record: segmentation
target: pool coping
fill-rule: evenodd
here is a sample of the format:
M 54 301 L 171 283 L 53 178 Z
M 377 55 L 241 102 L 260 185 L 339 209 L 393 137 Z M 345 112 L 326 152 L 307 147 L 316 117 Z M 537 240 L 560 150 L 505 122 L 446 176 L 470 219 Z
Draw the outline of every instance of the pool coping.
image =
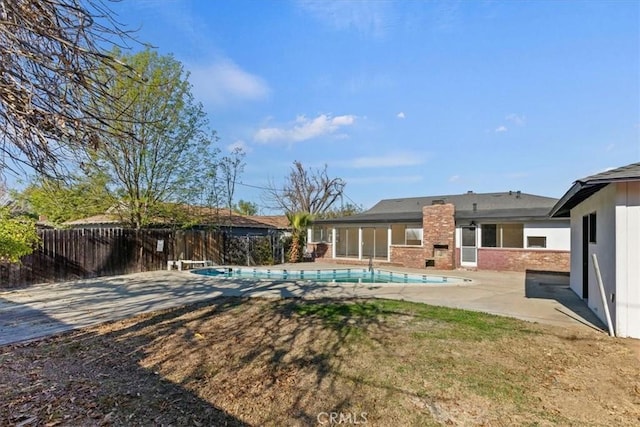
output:
M 347 281 L 340 281 L 318 280 L 318 277 L 309 276 L 309 278 L 303 277 L 278 277 L 279 274 L 290 272 L 295 275 L 295 272 L 312 272 L 316 273 L 328 271 L 338 272 L 341 271 L 352 272 L 350 271 L 366 273 L 369 269 L 365 267 L 351 267 L 347 266 L 343 267 L 305 268 L 274 268 L 228 265 L 218 265 L 187 270 L 188 272 L 204 276 L 215 279 L 226 280 L 249 280 L 275 282 L 312 282 L 322 284 L 344 284 L 367 285 L 400 285 L 455 286 L 469 286 L 475 284 L 474 280 L 463 276 L 443 274 L 432 274 L 400 271 L 390 268 L 374 268 L 373 272 L 381 272 L 400 275 L 404 275 L 405 278 L 422 277 L 424 281 L 377 282 Z M 198 272 L 213 269 L 227 269 L 233 271 L 233 269 L 246 270 L 257 272 L 266 272 L 266 274 L 275 274 L 277 277 L 229 277 L 203 274 Z M 444 281 L 440 282 L 427 282 L 427 277 L 438 278 L 450 278 L 456 280 L 451 282 Z

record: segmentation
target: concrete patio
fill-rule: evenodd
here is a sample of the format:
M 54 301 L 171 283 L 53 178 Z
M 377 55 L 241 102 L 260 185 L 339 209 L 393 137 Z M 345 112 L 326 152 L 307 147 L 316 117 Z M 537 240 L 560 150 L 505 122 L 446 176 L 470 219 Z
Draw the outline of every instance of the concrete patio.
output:
M 464 277 L 473 280 L 470 284 L 455 285 L 369 284 L 353 284 L 222 279 L 195 274 L 191 271 L 160 271 L 61 283 L 36 285 L 28 288 L 0 292 L 0 345 L 43 337 L 65 331 L 129 317 L 137 314 L 175 307 L 223 296 L 282 298 L 390 298 L 479 311 L 568 328 L 603 330 L 604 326 L 587 307 L 585 303 L 569 289 L 567 276 L 554 274 L 475 271 L 437 271 L 429 270 L 427 274 Z M 276 266 L 272 268 L 297 269 L 348 268 L 342 265 L 314 263 Z M 425 274 L 424 270 L 394 269 L 394 271 Z

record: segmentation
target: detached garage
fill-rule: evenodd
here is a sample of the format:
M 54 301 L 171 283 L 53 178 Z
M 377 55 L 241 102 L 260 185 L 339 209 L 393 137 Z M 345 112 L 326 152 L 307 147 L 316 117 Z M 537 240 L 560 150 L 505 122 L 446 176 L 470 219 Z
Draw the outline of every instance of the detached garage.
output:
M 578 180 L 573 185 L 551 210 L 551 217 L 569 217 L 571 229 L 570 282 L 571 289 L 584 299 L 597 316 L 606 323 L 605 309 L 599 289 L 593 257 L 594 253 L 600 269 L 606 300 L 610 313 L 613 328 L 617 336 L 640 338 L 640 163 L 635 163 Z

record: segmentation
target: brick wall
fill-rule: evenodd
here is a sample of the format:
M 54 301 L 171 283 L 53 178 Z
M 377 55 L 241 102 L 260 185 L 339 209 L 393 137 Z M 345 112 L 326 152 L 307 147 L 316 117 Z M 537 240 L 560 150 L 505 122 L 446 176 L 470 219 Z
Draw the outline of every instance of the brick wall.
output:
M 396 263 L 409 268 L 425 268 L 425 247 L 415 246 L 392 245 L 390 249 L 390 259 L 392 263 Z
M 307 250 L 312 253 L 313 253 L 316 259 L 332 259 L 332 243 L 307 243 Z
M 570 272 L 570 251 L 544 250 L 536 250 L 505 248 L 478 248 L 478 270 L 491 270 L 514 271 L 536 270 L 560 272 Z
M 397 263 L 410 268 L 425 268 L 426 260 L 431 260 L 435 269 L 453 269 L 455 264 L 454 261 L 454 250 L 455 224 L 454 215 L 455 209 L 452 204 L 446 204 L 442 205 L 433 205 L 423 207 L 423 243 L 422 247 L 397 245 L 390 247 L 390 259 L 392 263 Z M 442 245 L 447 247 L 434 250 L 434 245 Z
M 455 209 L 454 205 L 450 204 L 423 206 L 423 245 L 425 252 L 425 258 L 429 259 L 433 259 L 435 269 L 454 269 L 455 229 L 455 218 L 454 220 Z M 445 245 L 446 249 L 440 249 L 434 250 L 434 245 Z

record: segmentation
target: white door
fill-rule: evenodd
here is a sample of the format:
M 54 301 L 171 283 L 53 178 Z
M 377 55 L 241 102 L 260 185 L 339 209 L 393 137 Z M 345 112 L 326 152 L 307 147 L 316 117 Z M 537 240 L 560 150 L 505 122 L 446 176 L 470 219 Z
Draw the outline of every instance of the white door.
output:
M 477 267 L 477 228 L 474 226 L 466 226 L 461 228 L 461 265 L 469 267 Z

